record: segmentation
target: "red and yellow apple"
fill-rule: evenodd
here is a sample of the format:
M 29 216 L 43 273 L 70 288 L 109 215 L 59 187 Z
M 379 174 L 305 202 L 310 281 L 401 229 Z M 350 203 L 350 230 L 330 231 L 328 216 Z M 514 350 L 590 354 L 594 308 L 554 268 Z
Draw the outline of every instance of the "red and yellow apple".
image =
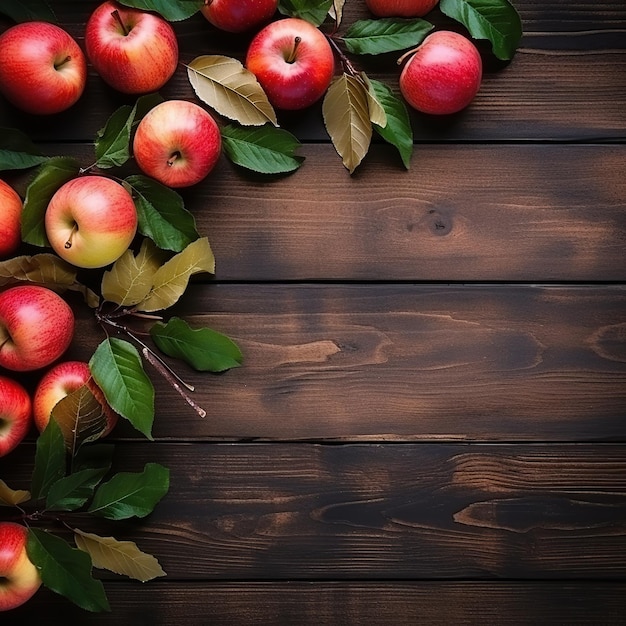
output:
M 365 0 L 370 11 L 377 17 L 402 17 L 407 18 L 422 17 L 432 10 L 438 4 L 439 0 Z
M 206 177 L 215 166 L 221 153 L 221 136 L 219 128 L 211 114 L 197 104 L 182 100 L 167 100 L 155 106 L 142 118 L 136 130 L 133 140 L 133 153 L 138 165 L 145 174 L 170 187 L 186 187 L 196 184 Z
M 98 268 L 106 266 L 117 260 L 128 248 L 135 237 L 138 221 L 137 211 L 131 195 L 121 184 L 107 177 L 98 175 L 87 175 L 70 180 L 59 188 L 52 197 L 45 211 L 44 221 L 46 233 L 51 246 L 60 257 L 77 267 L 88 268 Z
M 0 258 L 8 257 L 16 251 L 19 246 L 21 241 L 20 222 L 23 203 L 20 197 L 14 189 L 4 181 L 0 179 Z
M 41 578 L 38 570 L 28 557 L 26 548 L 28 532 L 25 526 L 12 522 L 0 522 L 0 611 L 7 611 L 19 607 L 30 599 L 41 586 Z
M 442 30 L 429 34 L 411 55 L 402 70 L 399 80 L 400 91 L 407 102 L 418 111 L 430 114 L 442 115 L 455 113 L 467 107 L 476 95 L 480 87 L 482 78 L 482 59 L 475 45 L 467 38 L 455 32 Z
M 87 75 L 87 65 L 85 57 L 77 42 L 63 29 L 53 24 L 39 21 L 33 21 L 16 24 L 0 35 L 0 91 L 14 106 L 28 113 L 43 115 L 58 113 L 67 109 L 77 101 L 84 91 Z
M 207 0 L 202 7 L 201 11 L 205 18 L 220 30 L 234 33 L 238 33 L 255 29 L 269 21 L 277 11 L 278 0 Z
M 257 78 L 272 105 L 279 109 L 288 110 L 297 110 L 306 108 L 322 97 L 328 88 L 333 77 L 335 68 L 333 51 L 324 34 L 309 22 L 299 18 L 286 18 L 272 22 L 257 33 L 250 43 L 246 56 L 245 65 Z
M 4 456 L 13 450 L 24 438 L 30 429 L 32 421 L 32 405 L 30 396 L 24 387 L 13 379 L 0 375 L 0 457 Z
M 87 363 L 80 361 L 65 361 L 55 365 L 43 375 L 36 388 L 33 399 L 33 414 L 34 422 L 39 432 L 43 432 L 49 421 L 52 411 L 58 402 L 79 388 L 86 384 L 88 388 L 102 406 L 106 417 L 107 427 L 102 436 L 108 435 L 116 425 L 119 416 L 106 401 L 103 393 L 93 379 Z
M 13 371 L 31 371 L 46 367 L 58 359 L 68 348 L 73 337 L 75 323 L 73 311 L 61 296 L 46 287 L 28 284 L 11 287 L 0 293 L 0 366 Z
M 93 12 L 87 21 L 85 33 L 85 45 L 88 58 L 96 71 L 106 83 L 116 90 L 128 94 L 141 94 L 159 90 L 174 75 L 178 62 L 178 44 L 175 32 L 170 24 L 158 14 L 124 6 L 115 2 L 108 1 L 99 5 Z

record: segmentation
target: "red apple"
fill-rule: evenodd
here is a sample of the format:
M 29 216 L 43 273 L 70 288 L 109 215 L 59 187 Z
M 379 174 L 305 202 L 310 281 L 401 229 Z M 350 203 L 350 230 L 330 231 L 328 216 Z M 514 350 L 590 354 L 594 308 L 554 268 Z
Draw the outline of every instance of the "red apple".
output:
M 4 456 L 13 450 L 24 438 L 30 429 L 32 418 L 32 409 L 30 396 L 21 384 L 8 377 L 0 376 L 0 457 Z
M 403 17 L 407 18 L 418 17 L 422 17 L 432 10 L 438 4 L 439 0 L 365 0 L 370 11 L 377 17 Z
M 207 0 L 200 10 L 206 19 L 219 29 L 229 32 L 238 33 L 256 28 L 269 21 L 277 11 L 278 0 Z
M 14 253 L 20 245 L 21 240 L 20 223 L 22 208 L 22 201 L 20 197 L 14 189 L 4 181 L 0 180 L 0 258 L 7 257 Z
M 0 91 L 13 105 L 29 113 L 43 115 L 57 113 L 69 108 L 78 100 L 84 91 L 87 75 L 87 66 L 84 54 L 74 39 L 62 28 L 47 22 L 34 21 L 17 24 L 0 35 Z
M 16 608 L 30 599 L 37 591 L 41 585 L 41 578 L 38 570 L 30 560 L 27 554 L 26 547 L 28 532 L 25 526 L 11 522 L 0 522 L 0 612 Z
M 145 174 L 170 187 L 186 187 L 196 184 L 206 177 L 216 164 L 221 153 L 221 136 L 219 128 L 211 114 L 197 104 L 182 100 L 167 100 L 152 108 L 140 121 L 133 140 L 133 153 L 138 165 Z
M 119 417 L 105 400 L 104 395 L 93 379 L 87 363 L 80 361 L 65 361 L 54 366 L 42 377 L 37 386 L 33 400 L 33 415 L 35 424 L 40 433 L 44 430 L 48 423 L 53 409 L 59 401 L 85 384 L 103 407 L 106 417 L 107 427 L 102 436 L 108 435 L 113 430 Z
M 141 94 L 159 90 L 173 75 L 178 63 L 178 42 L 172 26 L 158 14 L 126 7 L 111 1 L 107 1 L 97 7 L 87 21 L 85 33 L 85 45 L 88 58 L 97 72 L 105 82 L 118 91 L 129 94 Z
M 246 68 L 253 73 L 265 91 L 272 105 L 279 109 L 290 110 L 298 110 L 308 107 L 320 98 L 327 90 L 334 74 L 334 56 L 331 47 L 323 33 L 309 22 L 298 18 L 285 18 L 273 22 L 258 32 L 251 42 L 247 51 L 246 60 Z
M 97 268 L 106 266 L 118 259 L 128 248 L 132 242 L 136 233 L 138 221 L 137 211 L 131 195 L 121 184 L 107 177 L 96 175 L 88 175 L 73 179 L 61 186 L 53 195 L 45 211 L 44 223 L 47 236 L 52 248 L 61 258 L 78 267 L 87 268 Z
M 48 366 L 61 356 L 70 345 L 74 331 L 74 316 L 71 308 L 57 293 L 43 286 L 27 284 L 8 288 L 0 294 L 0 366 L 15 371 L 31 371 Z
M 407 62 L 400 75 L 399 84 L 402 95 L 411 106 L 421 112 L 432 114 L 449 114 L 457 112 L 469 105 L 479 90 L 482 77 L 482 60 L 477 48 L 469 39 L 457 33 L 449 31 L 437 31 L 427 36 Z

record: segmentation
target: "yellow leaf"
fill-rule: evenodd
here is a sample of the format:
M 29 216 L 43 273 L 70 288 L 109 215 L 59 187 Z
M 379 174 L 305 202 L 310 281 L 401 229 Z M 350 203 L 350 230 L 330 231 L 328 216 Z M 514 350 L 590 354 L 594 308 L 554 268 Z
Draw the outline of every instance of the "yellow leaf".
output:
M 387 116 L 383 107 L 377 99 L 375 92 L 367 75 L 363 72 L 361 76 L 364 82 L 367 92 L 368 106 L 370 121 L 380 127 L 385 128 L 387 124 Z
M 77 547 L 90 555 L 95 568 L 106 569 L 117 574 L 125 575 L 133 579 L 145 582 L 166 574 L 155 557 L 140 550 L 134 542 L 117 540 L 113 537 L 104 537 L 74 529 L 74 538 Z
M 232 58 L 220 55 L 204 55 L 196 58 L 187 66 L 189 80 L 197 96 L 221 115 L 234 120 L 245 126 L 260 126 L 268 122 L 278 127 L 276 114 L 265 93 L 255 76 L 242 65 L 240 61 Z
M 30 500 L 31 496 L 30 492 L 23 490 L 12 490 L 4 481 L 0 479 L 0 506 L 16 506 L 29 500 Z
M 177 254 L 161 266 L 153 276 L 153 286 L 147 297 L 141 302 L 137 304 L 136 309 L 145 312 L 157 311 L 168 308 L 176 303 L 185 290 L 191 275 L 202 272 L 215 273 L 215 259 L 207 238 L 205 237 L 192 242 L 181 252 Z
M 362 81 L 345 73 L 333 80 L 324 98 L 322 109 L 325 126 L 338 153 L 342 158 L 344 165 L 352 174 L 369 150 L 372 133 L 372 125 L 370 118 L 367 90 Z
M 345 3 L 345 0 L 334 0 L 329 11 L 329 14 L 332 19 L 335 20 L 336 26 L 339 26 L 341 23 L 343 15 L 343 11 Z
M 102 281 L 102 295 L 108 301 L 125 307 L 137 304 L 147 297 L 152 287 L 154 275 L 163 262 L 164 256 L 154 243 L 146 237 L 143 241 L 137 256 L 129 249 L 116 261 L 110 270 L 104 273 Z

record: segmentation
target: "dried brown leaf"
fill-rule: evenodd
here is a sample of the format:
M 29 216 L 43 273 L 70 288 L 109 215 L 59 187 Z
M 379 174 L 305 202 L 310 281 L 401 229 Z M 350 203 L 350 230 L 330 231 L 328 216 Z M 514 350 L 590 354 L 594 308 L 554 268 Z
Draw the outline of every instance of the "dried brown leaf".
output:
M 364 83 L 359 79 L 345 73 L 333 80 L 324 98 L 322 109 L 325 126 L 338 153 L 342 158 L 344 165 L 352 174 L 369 150 L 372 134 L 372 124 L 370 120 L 368 93 Z
M 4 481 L 0 479 L 0 506 L 16 506 L 31 499 L 31 495 L 29 491 L 21 490 L 14 490 L 7 485 Z
M 236 59 L 220 55 L 205 55 L 195 58 L 187 67 L 189 80 L 197 96 L 220 114 L 245 126 L 260 126 L 268 122 L 278 127 L 276 114 L 265 93 L 255 76 Z

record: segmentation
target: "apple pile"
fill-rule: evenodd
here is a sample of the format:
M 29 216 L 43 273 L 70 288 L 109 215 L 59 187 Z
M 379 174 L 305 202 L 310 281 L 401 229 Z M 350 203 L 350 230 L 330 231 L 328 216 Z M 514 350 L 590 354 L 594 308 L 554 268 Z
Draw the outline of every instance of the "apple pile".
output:
M 21 129 L 4 129 L 0 138 L 0 170 L 9 173 L 0 183 L 0 458 L 8 455 L 32 432 L 36 433 L 35 465 L 30 491 L 13 489 L 0 480 L 0 498 L 24 524 L 0 521 L 0 612 L 24 604 L 42 585 L 92 612 L 109 609 L 102 583 L 91 576 L 93 565 L 144 581 L 164 574 L 157 561 L 133 544 L 80 531 L 71 515 L 90 513 L 112 520 L 146 516 L 169 489 L 169 471 L 156 463 L 147 464 L 143 472 L 111 474 L 111 444 L 93 445 L 124 420 L 148 438 L 152 438 L 155 390 L 142 365 L 148 360 L 200 417 L 207 414 L 192 397 L 193 386 L 183 381 L 162 356 L 181 360 L 200 372 L 221 372 L 240 365 L 243 355 L 232 340 L 208 328 L 192 328 L 184 319 L 163 316 L 182 296 L 193 273 L 215 273 L 215 261 L 208 239 L 197 232 L 194 217 L 185 207 L 178 189 L 204 184 L 224 154 L 237 167 L 265 174 L 287 174 L 301 167 L 298 139 L 278 123 L 284 112 L 302 111 L 318 103 L 332 144 L 351 174 L 366 156 L 374 133 L 396 148 L 407 170 L 413 149 L 412 115 L 460 115 L 480 92 L 485 54 L 511 61 L 521 37 L 521 19 L 508 0 L 171 0 L 106 0 L 95 4 L 84 29 L 84 50 L 66 30 L 55 24 L 46 0 L 33 0 L 27 8 L 11 2 L 0 11 L 17 22 L 0 33 L 0 96 L 28 116 L 54 116 L 75 106 L 85 92 L 89 67 L 108 88 L 135 99 L 112 113 L 94 140 L 94 160 L 87 166 L 66 155 L 45 156 Z M 245 44 L 240 59 L 220 54 L 202 54 L 181 63 L 175 23 L 200 13 L 207 28 L 237 34 Z M 75 317 L 69 296 L 80 296 L 106 334 L 87 362 L 65 357 L 74 339 Z M 357 66 L 371 56 L 399 53 L 397 83 L 392 87 L 370 77 Z M 182 67 L 198 100 L 165 99 L 158 93 Z M 372 15 L 343 29 L 342 21 L 346 2 L 361 2 Z M 76 549 L 49 530 L 60 523 L 73 530 Z M 80 272 L 92 272 L 89 284 L 100 284 L 99 293 L 79 281 Z M 437 11 L 448 18 L 444 29 L 423 18 L 437 18 Z M 117 169 L 130 162 L 136 173 L 120 175 Z M 114 507 L 132 493 L 135 506 Z M 475 40 L 488 40 L 492 51 L 480 50 Z M 79 589 L 63 583 L 77 578 L 86 581 Z M 125 566 L 114 556 L 121 550 L 130 556 Z M 19 171 L 31 173 L 27 183 L 20 183 Z M 131 565 L 139 557 L 145 565 L 140 572 Z M 20 253 L 33 247 L 43 250 L 33 254 Z

